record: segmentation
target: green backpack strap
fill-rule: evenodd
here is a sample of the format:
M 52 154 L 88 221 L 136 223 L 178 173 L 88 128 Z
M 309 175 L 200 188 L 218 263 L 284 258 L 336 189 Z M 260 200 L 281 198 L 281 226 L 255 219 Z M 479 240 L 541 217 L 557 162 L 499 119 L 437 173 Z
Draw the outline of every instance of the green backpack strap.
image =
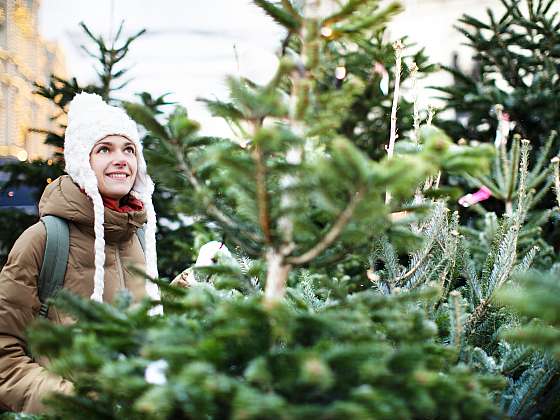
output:
M 45 226 L 47 234 L 47 238 L 43 260 L 38 283 L 38 293 L 41 304 L 39 315 L 46 318 L 47 316 L 49 305 L 48 299 L 54 296 L 63 286 L 69 252 L 69 232 L 68 223 L 63 219 L 52 215 L 42 216 L 41 220 Z M 140 242 L 143 251 L 145 252 L 145 227 L 138 228 L 136 233 Z
M 141 245 L 141 247 L 145 255 L 145 225 L 144 225 L 140 227 L 139 227 L 136 232 L 137 235 Z
M 39 312 L 40 316 L 46 318 L 47 316 L 49 305 L 48 299 L 52 297 L 63 287 L 69 251 L 69 230 L 67 221 L 56 216 L 48 215 L 42 217 L 41 220 L 45 226 L 46 230 L 46 243 L 43 261 L 38 281 L 38 293 L 41 304 Z

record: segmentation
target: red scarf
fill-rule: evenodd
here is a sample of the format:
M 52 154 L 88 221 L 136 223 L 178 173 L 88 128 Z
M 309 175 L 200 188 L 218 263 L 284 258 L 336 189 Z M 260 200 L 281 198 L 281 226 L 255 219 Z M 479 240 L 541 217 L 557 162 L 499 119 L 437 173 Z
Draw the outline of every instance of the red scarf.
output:
M 122 213 L 126 213 L 134 211 L 140 211 L 144 208 L 143 204 L 140 200 L 129 195 L 128 195 L 119 200 L 113 199 L 102 196 L 102 199 L 105 207 L 118 212 Z

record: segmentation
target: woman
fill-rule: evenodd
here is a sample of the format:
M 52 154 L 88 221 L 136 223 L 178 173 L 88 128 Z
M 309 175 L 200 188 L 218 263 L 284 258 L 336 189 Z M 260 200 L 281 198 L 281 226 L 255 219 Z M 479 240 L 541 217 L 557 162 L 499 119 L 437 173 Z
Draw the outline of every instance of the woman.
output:
M 128 289 L 136 302 L 146 296 L 159 301 L 159 292 L 156 285 L 129 271 L 129 267 L 134 266 L 144 269 L 150 277 L 157 276 L 155 237 L 155 214 L 151 199 L 154 185 L 148 175 L 136 126 L 123 110 L 106 104 L 98 95 L 83 93 L 76 96 L 70 104 L 64 154 L 67 174 L 54 181 L 46 187 L 39 204 L 39 216 L 54 215 L 69 221 L 69 253 L 63 287 L 81 296 L 101 302 L 111 302 L 119 290 Z M 0 276 L 0 408 L 16 412 L 39 413 L 43 410 L 42 399 L 52 391 L 67 393 L 72 391 L 72 383 L 47 371 L 41 361 L 36 361 L 28 356 L 25 331 L 30 322 L 36 319 L 40 305 L 37 290 L 37 280 L 42 265 L 46 239 L 46 231 L 43 223 L 39 222 L 26 230 L 15 243 Z M 71 319 L 58 313 L 56 308 L 49 307 L 48 318 L 57 323 L 70 323 Z M 135 231 L 145 224 L 145 254 Z

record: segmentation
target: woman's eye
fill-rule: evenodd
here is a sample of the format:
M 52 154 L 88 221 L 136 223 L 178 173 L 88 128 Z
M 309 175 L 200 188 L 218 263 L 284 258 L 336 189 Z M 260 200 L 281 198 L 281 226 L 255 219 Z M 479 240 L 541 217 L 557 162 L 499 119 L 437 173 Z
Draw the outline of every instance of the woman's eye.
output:
M 124 150 L 128 153 L 135 154 L 135 149 L 132 147 L 128 147 Z
M 107 153 L 109 151 L 108 147 L 104 146 L 103 146 L 99 148 L 97 152 L 100 153 Z

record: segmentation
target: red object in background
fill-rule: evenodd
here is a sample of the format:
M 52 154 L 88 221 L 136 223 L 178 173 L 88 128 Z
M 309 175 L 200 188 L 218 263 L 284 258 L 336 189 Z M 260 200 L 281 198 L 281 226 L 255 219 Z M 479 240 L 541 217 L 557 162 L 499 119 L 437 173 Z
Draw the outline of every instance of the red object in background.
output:
M 480 202 L 485 200 L 492 196 L 491 192 L 486 186 L 482 186 L 478 191 L 472 194 L 468 194 L 462 197 L 458 200 L 459 204 L 465 207 L 469 207 Z

